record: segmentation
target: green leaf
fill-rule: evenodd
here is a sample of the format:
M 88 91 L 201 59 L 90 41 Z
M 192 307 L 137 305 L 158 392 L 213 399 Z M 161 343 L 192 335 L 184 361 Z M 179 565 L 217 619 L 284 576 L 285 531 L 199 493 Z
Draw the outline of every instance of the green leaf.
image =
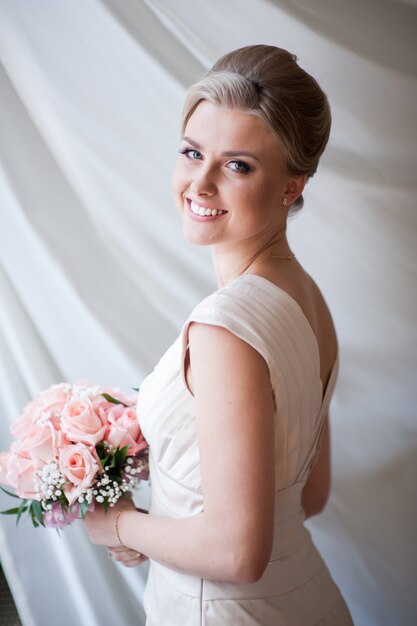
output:
M 88 510 L 89 504 L 87 501 L 84 501 L 80 506 L 80 511 L 82 519 L 85 519 L 85 516 Z
M 124 465 L 126 459 L 127 453 L 129 446 L 125 446 L 121 449 L 118 449 L 118 457 L 117 461 L 119 466 L 120 467 Z
M 11 509 L 10 509 L 3 511 L 0 512 L 0 514 L 11 515 L 16 515 L 19 513 L 20 509 L 20 507 L 15 508 Z
M 30 508 L 33 515 L 32 518 L 32 522 L 35 518 L 42 526 L 45 526 L 43 518 L 44 513 L 43 512 L 40 502 L 36 500 L 32 500 Z
M 66 509 L 67 506 L 68 508 L 69 503 L 67 498 L 64 492 L 62 492 L 58 499 L 61 505 L 62 510 Z
M 17 498 L 19 498 L 19 496 L 7 490 L 0 486 L 0 488 L 2 491 L 10 496 Z
M 100 459 L 103 458 L 107 455 L 108 455 L 108 452 L 102 441 L 95 446 L 97 454 Z
M 139 386 L 138 388 L 132 388 L 134 387 L 130 388 L 137 392 L 139 392 L 139 388 L 140 390 Z
M 17 512 L 16 527 L 23 513 L 27 511 L 29 507 L 28 506 L 26 503 L 26 500 L 23 500 L 19 507 L 18 514 Z
M 104 459 L 100 459 L 100 462 L 104 468 L 106 466 L 110 457 L 109 453 Z
M 126 457 L 129 446 L 126 446 L 122 448 L 117 448 L 114 453 L 112 460 L 109 466 L 110 470 L 116 470 L 116 472 L 109 472 L 113 474 L 120 472 L 125 462 Z
M 22 499 L 22 501 L 20 505 L 19 504 L 19 509 L 21 509 L 28 506 L 30 503 L 31 502 L 26 499 Z
M 101 395 L 109 402 L 116 404 L 121 404 L 125 407 L 128 408 L 129 406 L 121 401 L 106 393 L 102 393 Z

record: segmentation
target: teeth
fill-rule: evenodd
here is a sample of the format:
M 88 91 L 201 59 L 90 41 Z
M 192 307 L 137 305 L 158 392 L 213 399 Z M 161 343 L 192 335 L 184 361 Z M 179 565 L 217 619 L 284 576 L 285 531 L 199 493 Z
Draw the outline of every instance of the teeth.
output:
M 201 207 L 196 203 L 193 200 L 190 204 L 190 207 L 193 213 L 194 213 L 201 216 L 213 216 L 220 215 L 226 212 L 227 211 L 220 210 Z

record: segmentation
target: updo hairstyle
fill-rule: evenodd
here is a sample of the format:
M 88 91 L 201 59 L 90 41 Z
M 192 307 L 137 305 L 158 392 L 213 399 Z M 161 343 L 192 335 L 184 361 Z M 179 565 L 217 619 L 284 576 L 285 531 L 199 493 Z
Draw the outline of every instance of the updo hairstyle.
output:
M 331 125 L 331 113 L 327 97 L 314 78 L 298 66 L 296 56 L 281 48 L 265 45 L 251 45 L 229 52 L 219 59 L 202 79 L 191 86 L 187 94 L 182 117 L 181 133 L 183 134 L 189 119 L 199 103 L 204 100 L 217 104 L 255 114 L 264 120 L 278 138 L 282 147 L 288 174 L 313 176 L 317 169 L 319 161 L 328 141 Z M 303 207 L 303 197 L 301 196 L 291 205 L 289 213 L 294 213 Z

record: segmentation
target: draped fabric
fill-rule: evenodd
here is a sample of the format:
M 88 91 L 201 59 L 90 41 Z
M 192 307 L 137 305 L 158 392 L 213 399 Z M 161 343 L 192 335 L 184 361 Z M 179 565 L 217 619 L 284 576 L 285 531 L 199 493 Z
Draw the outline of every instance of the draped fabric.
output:
M 329 96 L 334 118 L 331 139 L 316 176 L 306 185 L 304 210 L 289 222 L 289 242 L 300 261 L 318 282 L 332 310 L 340 341 L 340 372 L 331 411 L 332 493 L 324 513 L 306 522 L 358 626 L 408 626 L 417 622 L 417 608 L 412 584 L 416 579 L 415 529 L 416 505 L 416 275 L 416 126 L 414 116 L 417 97 L 416 3 L 410 0 L 318 0 L 314 3 L 286 0 L 214 0 L 197 3 L 190 0 L 81 0 L 70 2 L 47 0 L 0 0 L 0 449 L 10 445 L 9 426 L 32 395 L 54 382 L 83 378 L 128 389 L 140 384 L 172 343 L 193 306 L 217 287 L 208 249 L 186 244 L 169 188 L 177 150 L 180 113 L 187 86 L 200 77 L 221 54 L 246 44 L 263 43 L 281 46 L 297 54 L 301 66 L 314 75 Z M 130 571 L 107 559 L 105 551 L 90 544 L 81 522 L 58 534 L 53 530 L 33 529 L 28 521 L 0 517 L 0 558 L 24 626 L 42 626 L 59 614 L 60 625 L 145 624 L 142 600 L 148 565 Z M 149 492 L 146 483 L 138 493 L 137 504 L 146 504 Z M 9 507 L 9 498 L 1 494 L 0 509 Z

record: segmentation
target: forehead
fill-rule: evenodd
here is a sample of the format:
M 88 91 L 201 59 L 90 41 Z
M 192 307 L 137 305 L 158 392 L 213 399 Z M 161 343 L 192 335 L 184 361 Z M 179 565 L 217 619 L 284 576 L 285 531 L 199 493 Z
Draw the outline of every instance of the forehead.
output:
M 269 152 L 281 154 L 281 148 L 278 139 L 263 119 L 256 114 L 243 110 L 219 105 L 203 100 L 197 106 L 187 123 L 184 134 L 197 141 L 203 146 L 210 149 L 215 148 L 219 150 L 247 150 L 259 152 Z

